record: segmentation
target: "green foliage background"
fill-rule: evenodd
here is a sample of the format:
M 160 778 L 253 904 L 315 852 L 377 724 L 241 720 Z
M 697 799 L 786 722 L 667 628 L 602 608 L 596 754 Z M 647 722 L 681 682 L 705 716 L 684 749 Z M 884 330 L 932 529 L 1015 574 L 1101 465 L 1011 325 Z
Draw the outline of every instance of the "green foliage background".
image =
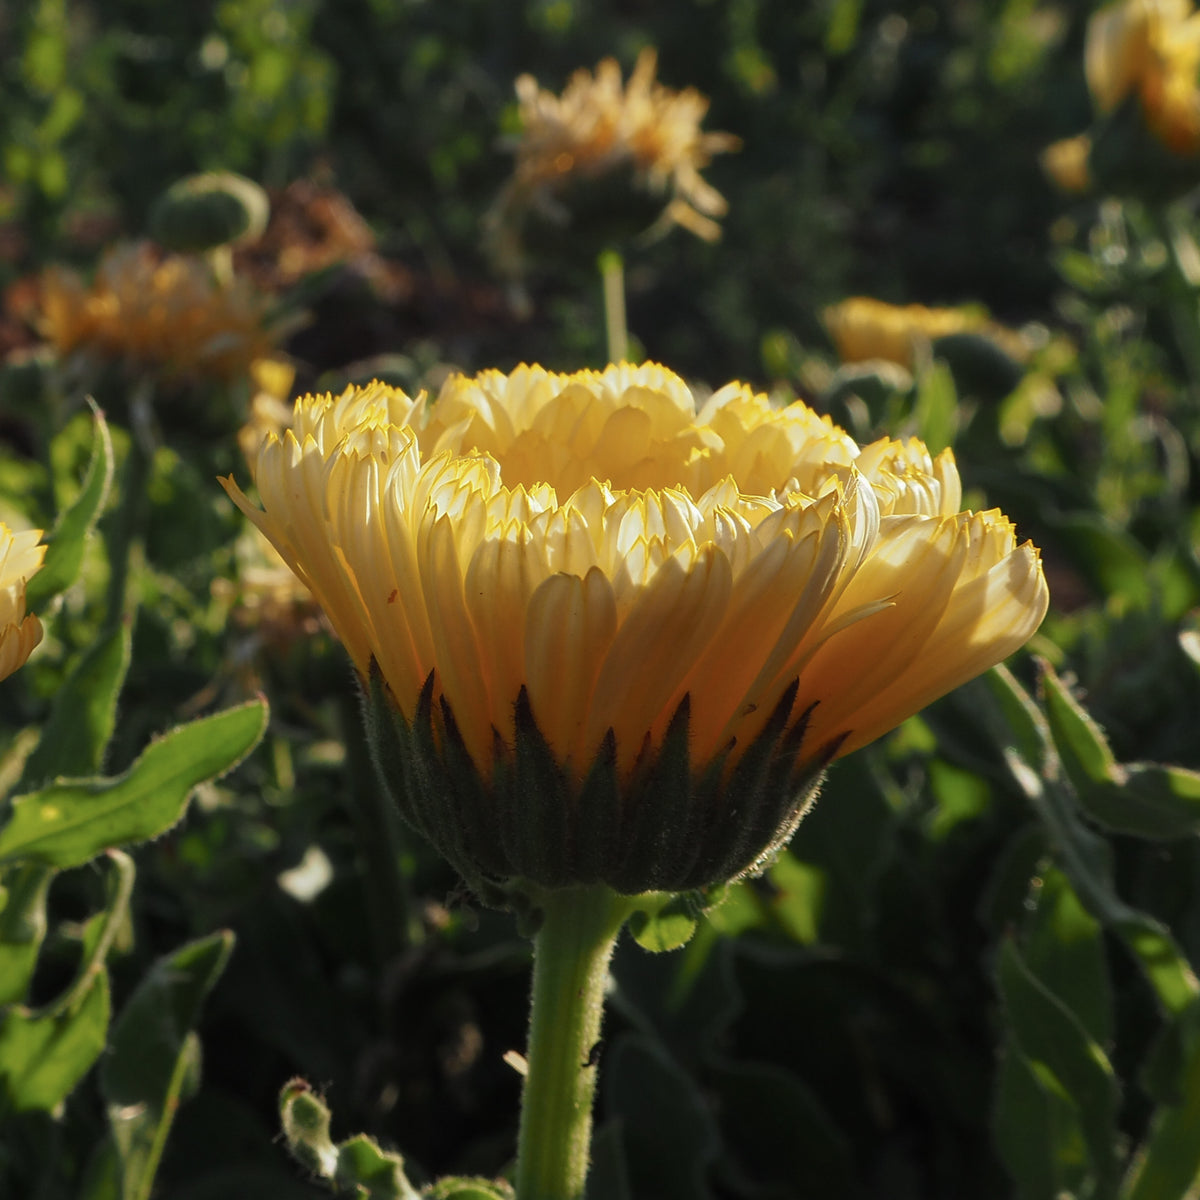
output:
M 558 89 L 576 67 L 658 46 L 660 79 L 712 97 L 706 128 L 737 132 L 745 146 L 705 172 L 731 203 L 722 241 L 708 246 L 679 231 L 628 260 L 630 328 L 645 354 L 713 387 L 737 377 L 828 409 L 862 438 L 912 432 L 954 449 L 973 506 L 999 505 L 1043 549 L 1053 608 L 1028 660 L 963 690 L 836 768 L 791 848 L 762 879 L 739 885 L 681 951 L 656 956 L 623 941 L 605 1035 L 594 1200 L 1185 1197 L 1200 1181 L 1200 1031 L 1193 966 L 1200 962 L 1200 486 L 1200 287 L 1186 271 L 1194 204 L 1055 195 L 1037 167 L 1041 148 L 1092 121 L 1081 67 L 1085 6 L 1041 0 L 623 0 L 230 0 L 168 5 L 145 0 L 19 0 L 0 9 L 0 285 L 16 285 L 53 261 L 91 267 L 105 242 L 144 233 L 152 203 L 174 179 L 202 169 L 232 169 L 274 187 L 311 174 L 349 195 L 410 285 L 391 298 L 349 268 L 306 280 L 285 303 L 312 316 L 288 338 L 299 388 L 337 386 L 381 353 L 406 385 L 523 360 L 571 370 L 603 362 L 603 324 L 594 258 L 583 237 L 535 244 L 523 301 L 490 271 L 480 225 L 508 175 L 516 74 Z M 152 450 L 140 452 L 132 381 L 116 370 L 92 382 L 114 428 L 115 491 L 34 660 L 0 687 L 5 791 L 43 785 L 24 766 L 62 698 L 108 697 L 75 775 L 121 776 L 164 729 L 265 692 L 272 714 L 262 745 L 230 776 L 202 784 L 180 825 L 97 837 L 94 847 L 155 835 L 130 854 L 137 880 L 120 904 L 121 860 L 61 870 L 49 887 L 40 935 L 0 926 L 0 943 L 34 947 L 38 967 L 0 1033 L 69 992 L 100 938 L 93 913 L 110 913 L 104 953 L 114 1018 L 106 1054 L 63 1103 L 27 1104 L 11 1074 L 0 1113 L 0 1196 L 287 1199 L 322 1194 L 277 1144 L 275 1094 L 296 1073 L 325 1092 L 338 1138 L 362 1130 L 403 1151 L 414 1177 L 501 1172 L 513 1152 L 519 1081 L 501 1055 L 523 1045 L 529 950 L 508 916 L 471 906 L 449 871 L 378 803 L 344 655 L 321 633 L 272 649 L 236 623 L 220 580 L 239 579 L 241 521 L 213 479 L 246 473 L 235 440 L 248 385 L 159 388 Z M 976 355 L 937 347 L 908 385 L 840 373 L 820 322 L 821 307 L 857 292 L 902 302 L 982 304 L 1038 347 L 1023 373 L 999 382 Z M 78 494 L 95 433 L 69 375 L 44 352 L 10 359 L 0 375 L 0 515 L 49 529 Z M 134 1018 L 170 977 L 186 979 L 178 1024 L 156 1059 Z M 185 1097 L 158 1165 L 144 1149 L 162 1121 L 123 1132 L 113 1107 L 163 1105 Z M 18 845 L 2 877 L 11 919 L 31 868 Z M 317 856 L 330 880 L 309 899 L 289 872 Z

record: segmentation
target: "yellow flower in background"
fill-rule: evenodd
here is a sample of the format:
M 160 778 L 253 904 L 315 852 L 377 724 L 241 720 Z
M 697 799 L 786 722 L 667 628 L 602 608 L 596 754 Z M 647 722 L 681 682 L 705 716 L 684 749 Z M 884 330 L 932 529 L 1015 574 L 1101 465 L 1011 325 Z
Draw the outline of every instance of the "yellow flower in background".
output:
M 434 406 L 382 384 L 298 400 L 291 430 L 266 439 L 253 464 L 261 510 L 228 478 L 223 486 L 313 592 L 365 680 L 376 663 L 392 701 L 408 725 L 419 721 L 422 704 L 440 706 L 442 752 L 458 738 L 484 787 L 521 757 L 522 712 L 531 717 L 570 799 L 554 820 L 588 822 L 587 779 L 607 764 L 619 789 L 635 785 L 684 713 L 688 761 L 696 779 L 713 765 L 733 774 L 764 733 L 791 739 L 790 755 L 810 772 L 890 730 L 924 705 L 1009 655 L 1035 632 L 1049 602 L 1037 552 L 999 512 L 960 513 L 961 487 L 950 451 L 932 458 L 920 442 L 883 441 L 864 447 L 800 402 L 779 410 L 743 384 L 728 384 L 699 409 L 685 383 L 660 365 L 622 366 L 558 376 L 536 366 L 450 379 Z M 745 870 L 795 825 L 797 810 L 767 821 L 735 868 Z M 669 875 L 670 886 L 698 886 L 736 873 L 703 856 Z M 654 873 L 595 866 L 594 873 L 625 891 L 668 885 Z M 497 834 L 506 855 L 493 872 L 536 873 L 505 824 Z M 459 862 L 500 853 L 481 833 L 466 851 L 453 829 L 438 841 Z M 738 822 L 735 804 L 687 810 L 682 823 Z M 578 850 L 584 835 L 575 830 L 563 844 Z M 613 816 L 625 833 L 634 815 Z M 714 825 L 710 842 L 731 836 Z
M 104 255 L 90 287 L 73 271 L 51 267 L 42 278 L 42 332 L 62 355 L 82 352 L 105 359 L 124 360 L 142 368 L 154 368 L 174 378 L 200 377 L 227 380 L 246 374 L 252 363 L 271 354 L 272 338 L 265 326 L 267 300 L 239 281 L 223 288 L 215 281 L 202 259 L 160 254 L 147 243 L 130 243 L 117 246 Z
M 1070 193 L 1081 193 L 1087 191 L 1091 185 L 1089 166 L 1089 158 L 1091 151 L 1091 138 L 1087 135 L 1079 135 L 1052 143 L 1042 151 L 1040 159 L 1044 173 L 1062 191 Z
M 955 334 L 979 334 L 994 342 L 1010 357 L 1019 362 L 1027 357 L 1027 350 L 1020 335 L 993 322 L 981 311 L 968 308 L 930 308 L 917 304 L 898 306 L 867 297 L 852 297 L 824 310 L 823 319 L 842 362 L 849 363 L 880 359 L 912 368 L 919 344 Z
M 1194 11 L 1191 0 L 1125 0 L 1096 12 L 1088 22 L 1085 46 L 1085 67 L 1089 89 L 1100 113 L 1110 113 L 1131 95 L 1138 95 L 1148 125 L 1163 144 L 1180 155 L 1200 153 L 1200 90 L 1197 77 L 1200 72 L 1200 15 Z
M 574 73 L 560 96 L 540 88 L 532 75 L 522 75 L 515 81 L 522 131 L 515 144 L 515 172 L 490 217 L 493 234 L 515 223 L 529 207 L 562 219 L 567 215 L 560 202 L 562 189 L 570 183 L 594 181 L 624 169 L 632 169 L 636 186 L 667 199 L 660 222 L 677 224 L 708 241 L 721 236 L 717 219 L 727 212 L 727 201 L 700 174 L 715 154 L 739 149 L 742 141 L 730 133 L 702 132 L 700 127 L 710 101 L 693 87 L 678 92 L 656 81 L 657 51 L 642 50 L 627 84 L 623 84 L 620 67 L 614 59 L 603 59 L 594 72 L 582 68 Z
M 36 530 L 14 533 L 0 522 L 0 679 L 6 678 L 23 665 L 42 638 L 42 627 L 36 615 L 25 613 L 26 588 L 28 581 L 41 567 L 47 547 L 39 543 L 43 531 Z

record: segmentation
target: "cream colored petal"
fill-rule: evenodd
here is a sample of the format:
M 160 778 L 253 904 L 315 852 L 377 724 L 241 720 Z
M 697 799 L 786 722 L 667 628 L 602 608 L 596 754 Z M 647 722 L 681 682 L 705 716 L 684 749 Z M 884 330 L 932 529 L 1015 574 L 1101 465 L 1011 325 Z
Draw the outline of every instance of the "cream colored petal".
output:
M 463 579 L 456 540 L 456 526 L 452 518 L 429 513 L 418 537 L 418 560 L 442 693 L 449 703 L 467 747 L 480 771 L 489 776 L 492 757 L 492 717 L 480 669 L 481 652 L 476 631 L 466 604 Z
M 585 726 L 597 675 L 617 631 L 617 611 L 611 585 L 601 570 L 593 568 L 584 577 L 563 573 L 552 575 L 541 583 L 530 598 L 525 621 L 525 674 L 531 706 L 537 725 L 561 761 L 583 773 L 596 747 L 585 744 Z
M 798 712 L 816 703 L 811 720 L 809 746 L 815 749 L 855 727 L 858 711 L 896 677 L 904 674 L 921 653 L 943 615 L 961 575 L 968 548 L 967 539 L 957 522 L 915 517 L 884 519 L 876 552 L 860 567 L 826 620 L 836 624 L 840 615 L 891 598 L 892 605 L 831 634 L 801 666 Z
M 544 555 L 526 528 L 507 537 L 486 538 L 473 555 L 464 580 L 466 607 L 476 633 L 481 688 L 486 690 L 492 724 L 509 746 L 515 737 L 513 714 L 520 689 L 525 680 L 526 654 L 525 649 L 526 615 L 532 594 L 546 576 Z
M 673 557 L 658 567 L 647 585 L 634 595 L 599 673 L 586 728 L 588 747 L 597 746 L 610 726 L 616 734 L 619 769 L 628 771 L 639 752 L 648 731 L 654 740 L 662 735 L 681 697 L 680 686 L 689 669 L 723 619 L 732 589 L 732 575 L 727 558 L 709 545 L 688 570 Z
M 995 564 L 984 574 L 957 590 L 944 616 L 930 636 L 919 660 L 904 674 L 894 679 L 855 714 L 853 729 L 840 751 L 843 755 L 879 737 L 933 701 L 1000 662 L 1026 643 L 1040 625 L 1048 606 L 1048 592 L 1035 548 L 1028 542 Z

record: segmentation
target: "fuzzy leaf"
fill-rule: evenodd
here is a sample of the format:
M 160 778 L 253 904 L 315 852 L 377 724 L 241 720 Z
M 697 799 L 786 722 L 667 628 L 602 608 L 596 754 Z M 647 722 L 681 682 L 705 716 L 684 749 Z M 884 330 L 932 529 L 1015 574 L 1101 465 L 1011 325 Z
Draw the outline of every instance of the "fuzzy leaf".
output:
M 13 800 L 11 820 L 0 832 L 0 861 L 22 858 L 61 868 L 83 865 L 105 848 L 139 842 L 158 836 L 179 821 L 194 787 L 231 769 L 259 742 L 265 729 L 267 712 L 265 702 L 255 701 L 176 728 L 149 746 L 127 772 L 117 778 L 59 782 Z
M 52 534 L 46 539 L 48 548 L 42 567 L 29 581 L 26 591 L 26 604 L 29 611 L 38 612 L 44 609 L 49 600 L 72 585 L 79 573 L 87 537 L 97 521 L 107 498 L 113 474 L 114 462 L 111 438 L 102 412 L 93 403 L 94 427 L 92 455 L 80 494 L 75 501 L 61 516 Z

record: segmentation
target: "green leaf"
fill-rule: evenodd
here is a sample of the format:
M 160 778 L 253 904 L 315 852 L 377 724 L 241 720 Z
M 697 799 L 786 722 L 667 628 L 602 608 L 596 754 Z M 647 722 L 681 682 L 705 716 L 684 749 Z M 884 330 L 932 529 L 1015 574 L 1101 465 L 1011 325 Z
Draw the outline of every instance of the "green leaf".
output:
M 147 1200 L 175 1111 L 198 1079 L 199 1041 L 192 1031 L 204 999 L 224 969 L 234 943 L 233 933 L 225 931 L 189 943 L 155 963 L 130 997 L 115 1024 L 100 1074 L 113 1138 L 121 1162 L 122 1200 Z
M 628 919 L 627 926 L 635 941 L 644 949 L 654 953 L 674 950 L 686 944 L 696 931 L 698 916 L 696 904 L 686 895 L 673 897 L 663 896 L 660 907 L 651 905 L 634 912 Z
M 106 847 L 140 842 L 160 835 L 180 820 L 193 788 L 234 768 L 260 740 L 265 728 L 267 713 L 265 702 L 255 701 L 176 728 L 150 745 L 128 771 L 116 778 L 56 783 L 12 801 L 12 818 L 0 832 L 0 861 L 22 858 L 61 868 L 83 865 Z
M 607 1057 L 606 1090 L 609 1115 L 622 1117 L 624 1150 L 633 1194 L 663 1200 L 709 1200 L 711 1193 L 706 1183 L 709 1165 L 715 1160 L 719 1138 L 713 1119 L 700 1100 L 694 1083 L 655 1042 L 641 1034 L 622 1034 Z M 670 1114 L 670 1121 L 663 1121 L 663 1114 Z
M 1058 1200 L 1086 1176 L 1086 1150 L 1076 1116 L 1070 1104 L 1042 1084 L 1030 1065 L 1009 1039 L 998 1066 L 992 1125 L 996 1148 L 1016 1187 L 1016 1200 Z
M 104 1049 L 110 1005 L 107 971 L 96 971 L 71 1006 L 60 1012 L 33 1012 L 16 1006 L 8 1011 L 0 1025 L 0 1106 L 19 1112 L 36 1110 L 53 1111 L 77 1085 Z
M 41 612 L 49 601 L 74 583 L 81 565 L 87 536 L 95 525 L 107 498 L 113 474 L 114 461 L 111 437 L 102 412 L 90 399 L 94 417 L 94 430 L 92 455 L 80 494 L 72 505 L 61 515 L 53 532 L 47 539 L 47 551 L 42 567 L 29 581 L 26 591 L 26 604 L 29 611 Z
M 1117 767 L 1119 782 L 1079 789 L 1080 807 L 1097 823 L 1112 831 L 1152 839 L 1174 839 L 1200 834 L 1200 772 L 1179 766 L 1144 763 L 1135 763 Z
M 1093 1171 L 1097 1181 L 1097 1198 L 1115 1194 L 1115 1122 L 1119 1098 L 1116 1078 L 1106 1056 L 1077 1019 L 1029 970 L 1011 937 L 1001 944 L 996 977 L 1015 1044 L 1045 1089 L 1069 1102 L 1077 1113 Z
M 1077 1019 L 1094 1042 L 1105 1046 L 1113 1037 L 1112 998 L 1100 924 L 1083 906 L 1064 873 L 1051 867 L 1043 871 L 1032 898 L 1034 904 L 1024 944 L 1024 959 L 1031 972 Z
M 106 747 L 113 731 L 118 696 L 129 665 L 131 637 L 129 626 L 123 624 L 106 633 L 85 652 L 58 693 L 36 748 L 26 761 L 17 787 L 20 792 L 38 786 L 55 777 L 79 777 L 93 774 L 101 768 Z
M 51 869 L 35 864 L 18 864 L 6 871 L 1 871 L 3 907 L 0 911 L 0 1005 L 21 1002 L 26 996 L 47 927 L 46 902 L 49 886 L 56 872 Z
M 1104 784 L 1114 780 L 1118 772 L 1118 766 L 1102 730 L 1065 686 L 1050 666 L 1043 662 L 1041 683 L 1049 726 L 1062 763 L 1068 777 L 1081 793 L 1092 784 Z
M 1177 1105 L 1159 1107 L 1152 1120 L 1150 1134 L 1122 1188 L 1121 1200 L 1179 1200 L 1196 1195 L 1200 1184 L 1200 1101 L 1200 1039 L 1193 1039 L 1182 1077 L 1182 1094 Z
M 958 403 L 954 378 L 948 366 L 942 362 L 935 362 L 920 373 L 914 408 L 914 413 L 919 435 L 928 447 L 931 454 L 937 454 L 953 443 L 958 421 Z

